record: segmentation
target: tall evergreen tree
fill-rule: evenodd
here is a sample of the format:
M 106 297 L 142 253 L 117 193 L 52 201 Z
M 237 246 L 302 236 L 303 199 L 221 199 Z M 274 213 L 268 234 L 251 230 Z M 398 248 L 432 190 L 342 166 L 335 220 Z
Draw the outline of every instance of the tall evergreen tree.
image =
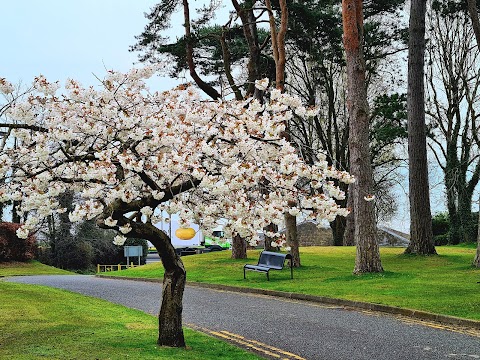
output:
M 373 272 L 383 272 L 378 245 L 376 238 L 376 226 L 374 202 L 370 200 L 373 193 L 373 174 L 370 160 L 368 110 L 365 76 L 365 63 L 363 53 L 363 0 L 342 0 L 342 12 L 347 72 L 347 104 L 349 120 L 349 128 L 350 165 L 351 173 L 357 179 L 353 185 L 354 220 L 355 224 L 355 242 L 357 247 L 354 274 Z
M 411 0 L 409 31 L 408 81 L 407 107 L 408 111 L 408 144 L 409 166 L 409 190 L 410 212 L 410 243 L 405 253 L 412 253 L 421 255 L 436 254 L 433 242 L 432 226 L 430 204 L 426 143 L 424 72 L 425 40 L 425 26 L 426 0 Z

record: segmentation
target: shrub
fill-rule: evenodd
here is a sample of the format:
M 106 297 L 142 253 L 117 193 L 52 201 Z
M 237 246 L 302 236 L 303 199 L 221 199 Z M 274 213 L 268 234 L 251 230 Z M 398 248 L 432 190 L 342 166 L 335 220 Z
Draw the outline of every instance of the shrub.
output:
M 450 220 L 448 214 L 449 213 L 437 213 L 439 214 L 435 214 L 432 218 L 432 227 L 433 235 L 436 236 L 440 235 L 444 235 L 448 233 L 450 228 Z
M 434 245 L 436 246 L 440 246 L 447 245 L 449 242 L 449 233 L 445 233 L 447 234 L 436 235 L 435 234 L 433 238 L 434 240 Z
M 0 225 L 0 262 L 17 261 L 22 261 L 22 262 L 31 260 L 35 258 L 37 247 L 35 235 L 29 235 L 28 239 L 21 239 L 16 236 L 16 231 L 22 224 L 3 222 Z

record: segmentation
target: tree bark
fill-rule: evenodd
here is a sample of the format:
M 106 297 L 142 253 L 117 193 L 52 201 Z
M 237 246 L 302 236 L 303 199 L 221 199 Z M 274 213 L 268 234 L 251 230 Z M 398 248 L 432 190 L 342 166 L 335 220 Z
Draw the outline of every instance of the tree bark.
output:
M 252 9 L 245 9 L 239 4 L 237 0 L 232 0 L 232 3 L 237 13 L 241 20 L 244 34 L 249 50 L 249 58 L 247 66 L 248 74 L 248 82 L 246 94 L 246 97 L 254 95 L 259 90 L 255 88 L 255 80 L 260 79 L 260 55 L 261 57 L 260 48 L 258 42 L 257 23 Z
M 275 63 L 276 75 L 276 88 L 283 91 L 284 87 L 285 73 L 285 64 L 286 60 L 285 51 L 285 36 L 287 31 L 288 17 L 288 10 L 286 0 L 279 0 L 280 14 L 280 26 L 278 30 L 274 16 L 272 6 L 270 0 L 266 0 L 265 4 L 268 11 L 272 46 L 272 51 Z
M 333 245 L 336 246 L 343 246 L 344 244 L 344 239 L 346 227 L 346 218 L 342 216 L 343 217 L 339 216 L 332 222 L 330 222 L 330 226 L 332 231 L 333 237 Z
M 472 22 L 472 25 L 474 32 L 478 48 L 479 46 L 480 48 L 480 23 L 478 13 L 478 11 L 475 0 L 467 0 L 467 5 L 470 18 Z
M 458 213 L 460 221 L 461 231 L 462 236 L 460 241 L 470 243 L 476 241 L 477 237 L 474 227 L 474 220 L 471 208 L 472 204 L 473 193 L 468 190 L 466 186 L 459 189 L 458 209 Z
M 423 255 L 436 254 L 433 239 L 429 191 L 427 157 L 426 144 L 425 111 L 424 99 L 425 95 L 424 84 L 425 27 L 426 0 L 411 0 L 409 35 L 408 80 L 407 108 L 408 116 L 408 143 L 409 165 L 409 189 L 410 211 L 410 243 L 405 252 Z
M 285 212 L 284 215 L 286 227 L 286 240 L 287 244 L 290 248 L 290 253 L 292 256 L 292 267 L 301 267 L 299 248 L 299 243 L 297 234 L 297 230 L 296 217 L 291 215 L 287 212 Z
M 221 97 L 217 90 L 202 80 L 196 71 L 196 67 L 194 62 L 193 51 L 192 38 L 190 24 L 189 5 L 188 0 L 183 0 L 184 14 L 184 21 L 186 44 L 186 58 L 189 69 L 189 72 L 192 78 L 200 89 L 213 99 L 215 100 Z
M 274 241 L 274 238 L 269 237 L 265 235 L 264 238 L 264 250 L 269 251 L 278 251 L 278 247 L 275 247 L 271 245 L 271 242 Z M 269 225 L 264 228 L 264 233 L 268 232 L 272 232 L 276 233 L 278 231 L 278 227 L 276 224 L 272 223 L 269 224 Z
M 179 256 L 176 256 L 174 268 L 165 269 L 162 293 L 162 302 L 158 318 L 159 322 L 159 334 L 157 343 L 161 346 L 180 347 L 185 347 L 185 341 L 182 326 L 183 296 L 186 280 L 186 272 Z
M 353 183 L 348 188 L 347 208 L 351 211 L 346 217 L 346 222 L 343 243 L 344 246 L 355 246 L 355 236 L 354 215 L 353 192 Z
M 235 235 L 232 240 L 232 253 L 231 258 L 234 259 L 246 259 L 247 257 L 246 247 L 246 243 L 245 239 L 238 235 Z
M 342 13 L 347 71 L 347 105 L 349 120 L 349 140 L 351 173 L 355 176 L 356 180 L 353 186 L 354 219 L 355 223 L 355 241 L 357 246 L 354 273 L 357 274 L 383 271 L 380 259 L 378 244 L 376 238 L 376 230 L 375 207 L 373 201 L 366 201 L 373 193 L 373 174 L 370 157 L 369 146 L 369 132 L 368 107 L 366 95 L 365 64 L 363 53 L 363 2 L 359 0 L 342 0 Z
M 131 222 L 132 230 L 128 235 L 132 237 L 142 238 L 151 242 L 155 247 L 160 257 L 165 270 L 163 282 L 162 299 L 158 319 L 159 328 L 157 344 L 161 346 L 176 347 L 185 347 L 185 342 L 182 325 L 183 296 L 186 280 L 186 272 L 181 258 L 177 255 L 169 237 L 162 231 L 151 224 L 147 224 Z
M 473 262 L 473 266 L 480 268 L 480 212 L 479 210 L 478 219 L 478 225 L 477 242 L 477 246 L 476 255 Z M 479 202 L 480 204 L 480 201 Z
M 475 37 L 476 37 L 477 47 L 480 47 L 480 23 L 478 15 L 478 12 L 475 0 L 467 0 L 468 9 L 474 31 Z M 480 212 L 479 210 L 478 219 L 478 223 L 477 244 L 477 248 L 476 255 L 474 259 L 473 264 L 475 267 L 480 268 Z

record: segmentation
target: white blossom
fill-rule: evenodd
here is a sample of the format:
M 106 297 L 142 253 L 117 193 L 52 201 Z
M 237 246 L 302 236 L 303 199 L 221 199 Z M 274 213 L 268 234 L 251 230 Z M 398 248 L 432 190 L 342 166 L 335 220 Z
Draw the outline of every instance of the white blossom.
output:
M 119 231 L 123 234 L 125 234 L 129 233 L 132 229 L 130 224 L 128 222 L 126 225 L 119 227 Z
M 14 88 L 10 82 L 9 82 L 4 78 L 0 78 L 0 92 L 4 94 L 9 94 L 13 92 L 14 90 Z
M 141 207 L 140 211 L 143 215 L 147 216 L 147 217 L 152 215 L 153 213 L 153 209 L 151 207 L 147 206 L 146 206 L 142 208 Z
M 267 78 L 262 78 L 264 79 L 256 80 L 255 82 L 255 86 L 258 90 L 263 91 L 265 91 L 268 87 L 269 83 L 269 79 Z
M 290 215 L 294 216 L 298 216 L 300 213 L 300 209 L 299 209 L 296 207 L 291 207 L 293 208 L 289 209 L 289 211 L 288 211 Z
M 108 227 L 112 227 L 116 226 L 118 221 L 113 219 L 112 217 L 109 217 L 104 220 L 105 225 L 110 226 Z
M 84 87 L 80 82 L 69 79 L 60 95 L 58 82 L 50 82 L 43 76 L 36 77 L 31 96 L 11 103 L 5 115 L 7 121 L 15 122 L 14 136 L 19 140 L 16 151 L 7 148 L 0 150 L 0 176 L 5 180 L 0 186 L 0 201 L 22 201 L 18 212 L 29 214 L 31 220 L 18 233 L 28 237 L 27 227 L 35 228 L 49 215 L 67 211 L 58 203 L 58 197 L 67 191 L 76 192 L 69 218 L 72 222 L 101 217 L 108 228 L 118 226 L 112 214 L 123 224 L 129 219 L 140 226 L 147 226 L 131 216 L 136 212 L 151 218 L 152 224 L 162 220 L 164 212 L 178 214 L 182 227 L 196 222 L 205 230 L 213 229 L 222 218 L 226 236 L 241 235 L 253 244 L 258 240 L 257 230 L 271 223 L 282 224 L 285 210 L 294 216 L 302 215 L 318 221 L 332 221 L 337 216 L 344 216 L 349 212 L 334 202 L 346 196 L 335 183 L 353 183 L 353 177 L 328 165 L 325 154 L 318 153 L 319 161 L 312 165 L 306 164 L 291 144 L 281 137 L 286 122 L 294 116 L 310 117 L 319 110 L 304 107 L 299 98 L 273 89 L 265 103 L 250 99 L 238 101 L 234 100 L 204 101 L 194 88 L 182 86 L 163 92 L 150 92 L 145 82 L 159 67 L 150 66 L 123 73 L 110 71 L 99 87 Z M 268 234 L 277 247 L 285 243 L 285 237 L 273 232 Z M 268 78 L 255 83 L 258 90 L 267 90 L 269 83 Z M 0 78 L 0 92 L 10 92 L 10 83 Z M 132 230 L 128 224 L 119 228 L 120 234 L 127 234 Z M 124 236 L 118 234 L 117 243 L 123 242 Z M 288 206 L 290 201 L 298 202 L 295 207 Z M 305 186 L 299 187 L 299 178 Z
M 116 235 L 114 238 L 113 242 L 115 245 L 120 246 L 124 245 L 125 242 L 127 238 L 124 236 L 120 235 Z
M 29 231 L 24 225 L 16 230 L 16 234 L 18 238 L 23 239 L 27 239 L 29 234 Z

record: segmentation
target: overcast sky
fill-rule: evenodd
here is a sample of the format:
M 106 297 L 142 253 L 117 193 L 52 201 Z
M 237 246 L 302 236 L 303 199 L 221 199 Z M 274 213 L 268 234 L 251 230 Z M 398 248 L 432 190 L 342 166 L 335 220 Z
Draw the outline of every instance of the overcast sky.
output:
M 137 54 L 128 52 L 128 47 L 136 42 L 134 36 L 140 34 L 148 21 L 143 15 L 159 0 L 17 0 L 13 1 L 1 0 L 1 6 L 0 37 L 1 35 L 0 75 L 15 84 L 20 82 L 29 84 L 36 75 L 43 74 L 51 81 L 60 80 L 61 84 L 69 77 L 79 80 L 85 85 L 94 85 L 97 81 L 92 73 L 102 78 L 106 69 L 125 71 L 132 67 L 137 60 Z M 163 90 L 172 87 L 174 81 L 158 80 L 155 84 Z M 176 17 L 176 32 L 182 31 L 181 18 Z

